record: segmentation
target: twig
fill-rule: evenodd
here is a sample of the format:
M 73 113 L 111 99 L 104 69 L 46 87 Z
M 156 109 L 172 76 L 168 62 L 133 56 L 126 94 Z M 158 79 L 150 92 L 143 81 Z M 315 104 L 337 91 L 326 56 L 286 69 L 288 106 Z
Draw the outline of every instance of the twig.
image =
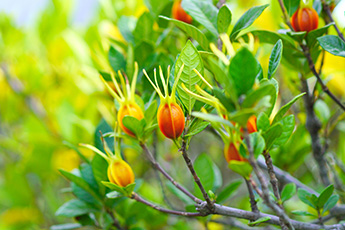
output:
M 273 166 L 274 171 L 277 177 L 282 184 L 294 183 L 297 187 L 297 188 L 301 188 L 313 194 L 318 194 L 316 191 L 304 184 L 300 181 L 288 173 L 275 166 Z M 267 166 L 263 160 L 259 158 L 257 162 L 258 162 L 259 167 L 263 169 L 267 169 Z
M 131 198 L 148 206 L 152 207 L 152 208 L 165 213 L 170 214 L 183 216 L 190 217 L 204 216 L 206 214 L 204 214 L 197 212 L 195 213 L 191 212 L 187 212 L 172 210 L 161 207 L 151 203 L 148 201 L 144 199 L 137 194 L 133 192 Z
M 113 224 L 111 224 L 115 227 L 117 227 L 115 228 L 119 230 L 123 230 L 123 229 L 120 224 L 118 220 L 115 218 L 114 214 L 111 210 L 107 209 L 106 211 L 111 217 L 113 221 Z
M 199 203 L 202 201 L 196 197 L 192 194 L 185 188 L 175 181 L 160 165 L 157 161 L 155 161 L 150 151 L 145 144 L 141 142 L 140 145 L 144 151 L 147 157 L 154 167 L 166 177 L 172 184 L 189 197 L 194 201 L 197 203 Z
M 212 212 L 214 208 L 214 204 L 210 199 L 200 180 L 200 179 L 195 171 L 194 167 L 191 160 L 188 155 L 187 150 L 187 141 L 185 137 L 185 136 L 188 132 L 188 125 L 190 118 L 189 114 L 187 117 L 187 121 L 186 122 L 187 124 L 185 128 L 184 133 L 182 137 L 182 145 L 180 150 L 188 168 L 192 175 L 196 184 L 197 184 L 205 200 L 210 211 Z
M 274 171 L 274 169 L 271 156 L 269 152 L 265 150 L 263 154 L 265 158 L 265 161 L 267 166 L 267 170 L 270 177 L 270 182 L 272 186 L 274 195 L 277 198 L 278 204 L 283 210 L 282 200 L 281 202 L 280 192 L 279 189 L 278 180 Z
M 244 179 L 246 183 L 249 195 L 251 207 L 252 212 L 258 213 L 259 211 L 258 206 L 257 208 L 257 203 L 255 199 L 254 193 L 253 192 L 253 188 L 249 180 L 245 178 Z
M 251 147 L 249 137 L 250 136 L 246 135 L 246 141 L 249 154 L 249 161 L 252 167 L 260 182 L 262 189 L 262 198 L 267 206 L 271 208 L 279 217 L 280 223 L 280 225 L 283 230 L 290 229 L 294 229 L 294 228 L 291 223 L 289 217 L 285 214 L 284 210 L 271 201 L 267 184 L 262 173 L 259 168 L 254 157 L 252 146 Z
M 323 9 L 326 13 L 329 18 L 330 22 L 334 22 L 334 20 L 332 16 L 332 13 L 331 13 L 329 5 L 327 4 L 325 0 L 321 0 L 323 7 Z M 337 32 L 339 37 L 345 42 L 344 36 L 343 35 L 336 24 L 334 23 L 333 25 Z

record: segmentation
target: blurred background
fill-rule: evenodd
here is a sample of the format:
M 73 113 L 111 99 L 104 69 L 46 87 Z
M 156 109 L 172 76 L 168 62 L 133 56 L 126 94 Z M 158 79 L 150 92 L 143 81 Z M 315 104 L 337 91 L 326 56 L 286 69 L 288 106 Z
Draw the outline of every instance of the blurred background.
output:
M 69 183 L 58 173 L 57 169 L 71 170 L 80 164 L 79 156 L 67 145 L 82 143 L 93 143 L 95 128 L 106 112 L 105 108 L 112 103 L 98 76 L 98 70 L 110 71 L 107 56 L 110 44 L 109 39 L 124 41 L 117 24 L 122 16 L 138 17 L 147 10 L 144 0 L 0 0 L 0 229 L 47 229 L 52 225 L 66 222 L 66 218 L 56 217 L 54 214 L 58 207 L 71 197 L 70 191 L 64 190 Z M 233 21 L 237 20 L 244 11 L 253 6 L 268 3 L 272 4 L 255 23 L 251 28 L 264 29 L 276 31 L 280 28 L 282 21 L 276 1 L 263 0 L 259 1 L 252 0 L 246 1 L 228 1 L 233 14 Z M 327 54 L 324 73 L 330 76 L 328 84 L 338 96 L 343 96 L 345 83 L 344 70 L 345 63 L 341 58 Z M 340 28 L 345 28 L 345 1 L 342 0 L 333 11 Z M 267 63 L 272 46 L 264 47 L 261 56 L 262 63 Z M 220 141 L 210 141 L 206 149 L 221 151 Z M 296 146 L 292 153 L 298 156 L 300 150 Z M 88 157 L 93 153 L 81 149 Z M 285 84 L 294 90 L 291 81 Z M 284 68 L 278 76 L 283 76 Z M 345 153 L 345 149 L 340 150 Z

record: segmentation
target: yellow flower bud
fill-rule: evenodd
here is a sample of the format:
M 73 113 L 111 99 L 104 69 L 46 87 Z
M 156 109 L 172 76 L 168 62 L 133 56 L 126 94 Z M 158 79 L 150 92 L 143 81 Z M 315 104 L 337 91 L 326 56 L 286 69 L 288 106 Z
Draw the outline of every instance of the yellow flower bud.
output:
M 134 183 L 135 177 L 132 168 L 123 160 L 114 160 L 109 164 L 107 172 L 109 181 L 121 187 L 125 187 L 130 184 Z

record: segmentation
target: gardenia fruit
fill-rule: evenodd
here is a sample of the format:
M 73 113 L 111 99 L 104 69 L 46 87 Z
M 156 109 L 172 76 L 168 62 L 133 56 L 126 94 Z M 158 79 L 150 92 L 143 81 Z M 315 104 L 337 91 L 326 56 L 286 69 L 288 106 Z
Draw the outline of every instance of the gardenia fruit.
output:
M 109 181 L 121 187 L 125 187 L 130 184 L 134 183 L 135 177 L 131 167 L 123 160 L 114 160 L 109 163 L 109 165 L 107 171 L 107 173 Z
M 318 28 L 318 20 L 319 18 L 317 12 L 311 7 L 300 7 L 296 11 L 291 18 L 291 23 L 294 30 L 298 32 L 301 31 L 306 31 L 308 32 L 314 30 Z
M 181 0 L 178 0 L 174 2 L 172 9 L 172 17 L 177 20 L 183 21 L 183 22 L 191 24 L 192 20 L 192 17 L 185 12 L 181 5 Z

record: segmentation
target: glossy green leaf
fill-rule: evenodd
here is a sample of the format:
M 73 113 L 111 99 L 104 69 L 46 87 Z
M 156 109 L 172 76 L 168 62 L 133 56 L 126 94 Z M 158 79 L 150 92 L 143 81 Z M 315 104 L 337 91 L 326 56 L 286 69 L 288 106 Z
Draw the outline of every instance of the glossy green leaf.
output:
M 201 154 L 195 159 L 194 164 L 195 171 L 204 187 L 206 191 L 211 190 L 212 190 L 214 185 L 215 179 L 215 174 L 213 170 L 213 163 L 211 158 L 207 154 L 203 153 L 204 154 Z M 197 185 L 195 183 L 195 187 L 194 191 L 201 199 L 202 195 Z
M 140 16 L 138 20 L 135 28 L 133 32 L 134 39 L 136 44 L 138 44 L 142 41 L 151 41 L 152 39 L 153 31 L 153 27 L 154 21 L 150 13 L 149 12 L 145 12 Z
M 268 73 L 268 77 L 269 79 L 273 76 L 277 69 L 280 63 L 282 55 L 283 48 L 283 44 L 281 39 L 279 39 L 277 43 L 274 46 L 271 53 L 269 60 Z
M 226 201 L 230 196 L 236 192 L 238 188 L 242 183 L 242 181 L 235 181 L 228 185 L 217 195 L 217 200 L 216 198 L 217 203 L 221 204 L 222 203 Z
M 78 229 L 82 227 L 82 225 L 77 223 L 70 223 L 66 224 L 54 225 L 50 227 L 50 230 L 67 230 Z
M 339 199 L 339 195 L 335 194 L 336 195 L 332 195 L 327 201 L 324 205 L 323 208 L 322 214 L 323 214 L 332 208 L 336 205 Z
M 250 176 L 252 171 L 253 170 L 251 165 L 247 162 L 243 161 L 237 161 L 231 160 L 228 165 L 231 170 L 237 173 L 247 179 L 249 179 Z
M 175 64 L 175 74 L 174 72 L 175 79 L 182 65 L 184 64 L 184 67 L 178 83 L 177 90 L 178 95 L 180 99 L 184 105 L 187 109 L 188 113 L 191 114 L 192 109 L 195 102 L 194 98 L 185 92 L 185 91 L 182 87 L 182 82 L 186 87 L 186 88 L 195 93 L 197 93 L 196 88 L 195 90 L 195 85 L 200 83 L 201 80 L 197 74 L 192 70 L 195 69 L 202 75 L 204 74 L 204 68 L 202 59 L 199 53 L 190 40 L 189 39 L 187 43 L 182 50 Z
M 236 110 L 235 105 L 232 98 L 227 97 L 224 92 L 220 88 L 216 87 L 214 87 L 213 90 L 214 95 L 221 103 L 226 109 L 229 112 L 234 112 Z
M 286 185 L 285 186 L 282 191 L 281 194 L 281 198 L 282 202 L 284 202 L 292 198 L 293 196 L 296 192 L 296 185 L 294 183 L 290 183 Z
M 84 179 L 73 174 L 62 169 L 60 169 L 59 172 L 66 178 L 77 185 L 78 186 L 86 191 L 95 198 L 99 200 L 100 200 L 99 196 L 98 195 L 90 186 Z
M 278 137 L 274 143 L 274 146 L 277 147 L 282 145 L 286 143 L 290 137 L 293 132 L 295 128 L 295 119 L 294 115 L 289 115 L 280 120 L 279 123 L 282 124 L 283 130 L 283 131 L 279 138 Z
M 303 189 L 298 189 L 298 192 L 297 193 L 299 198 L 302 202 L 315 209 L 316 209 L 316 204 L 317 206 L 316 202 L 314 202 L 311 198 L 313 194 L 310 193 Z
M 301 97 L 305 95 L 305 93 L 302 93 L 300 94 L 295 97 L 289 102 L 282 107 L 280 109 L 277 114 L 276 114 L 272 123 L 273 124 L 274 124 L 282 119 L 285 114 L 294 103 Z
M 217 16 L 218 10 L 210 1 L 190 0 L 184 0 L 181 5 L 184 10 L 195 20 L 205 27 L 212 35 L 216 36 L 218 35 L 217 26 Z
M 269 99 L 270 107 L 266 108 L 263 112 L 270 113 L 271 107 L 273 107 L 275 103 L 276 99 L 276 90 L 275 86 L 271 83 L 267 81 L 266 83 L 260 84 L 259 88 L 249 93 L 242 103 L 242 107 L 244 108 L 248 108 L 255 107 L 261 99 L 267 96 L 271 97 Z
M 334 55 L 338 56 L 345 57 L 345 43 L 339 36 L 333 35 L 325 35 L 325 36 L 317 38 L 317 39 L 319 42 L 321 47 L 328 52 Z
M 253 149 L 254 157 L 256 158 L 261 154 L 262 154 L 265 149 L 265 141 L 264 139 L 259 132 L 255 132 L 250 134 L 249 135 L 250 144 Z M 245 144 L 247 144 L 247 140 L 244 140 Z
M 308 33 L 306 38 L 308 46 L 311 47 L 314 45 L 317 40 L 317 38 L 321 36 L 326 33 L 329 27 L 335 24 L 333 23 L 335 22 L 331 23 L 330 23 L 322 27 L 315 30 L 313 30 Z
M 299 6 L 300 2 L 300 0 L 284 0 L 283 2 L 288 14 L 290 17 L 295 13 Z
M 144 119 L 140 120 L 136 119 L 135 117 L 129 116 L 125 116 L 122 121 L 124 126 L 127 128 L 136 135 L 136 137 L 140 138 L 142 136 L 145 125 L 142 121 L 146 121 Z
M 230 127 L 234 128 L 234 127 L 231 123 L 231 122 L 222 118 L 217 115 L 212 114 L 208 114 L 200 112 L 192 112 L 192 116 L 205 120 L 212 122 L 216 122 L 221 123 Z
M 109 62 L 113 70 L 117 73 L 118 70 L 125 71 L 126 69 L 126 61 L 123 55 L 117 50 L 112 46 L 111 46 L 109 50 L 108 56 L 109 60 Z
M 244 13 L 241 17 L 236 23 L 230 35 L 231 41 L 235 40 L 240 31 L 250 26 L 261 14 L 264 10 L 264 9 L 268 7 L 268 4 L 265 5 L 253 7 Z
M 97 212 L 101 211 L 92 206 L 80 200 L 78 200 L 74 199 L 69 201 L 64 204 L 56 211 L 55 215 L 59 216 L 72 217 L 79 216 L 84 214 Z
M 253 87 L 255 80 L 256 77 L 260 69 L 258 64 L 255 58 L 251 52 L 247 49 L 243 48 L 239 51 L 238 51 L 232 60 L 229 67 L 229 73 L 233 80 L 237 93 L 238 96 L 247 93 Z
M 289 36 L 294 40 L 300 43 L 300 42 L 304 41 L 303 40 L 306 36 L 307 32 L 305 31 L 296 32 L 292 31 L 288 31 L 290 32 L 287 32 L 288 37 Z
M 226 4 L 224 4 L 219 10 L 217 17 L 217 24 L 218 32 L 221 33 L 227 33 L 229 27 L 231 23 L 232 18 L 232 14 L 230 10 Z
M 181 201 L 187 205 L 194 205 L 195 203 L 192 199 L 185 194 L 174 186 L 172 183 L 168 182 L 166 182 L 166 185 L 170 192 L 171 192 L 181 200 Z
M 283 129 L 282 124 L 278 123 L 275 123 L 277 124 L 271 126 L 267 131 L 263 133 L 263 136 L 265 140 L 266 145 L 266 149 L 269 150 L 273 145 L 273 144 L 277 138 L 279 138 L 283 131 Z
M 193 124 L 189 130 L 188 134 L 184 136 L 193 136 L 203 131 L 210 123 L 208 122 L 202 121 L 204 122 L 195 123 L 195 124 L 194 126 Z
M 264 113 L 263 112 L 261 113 L 257 116 L 257 127 L 258 131 L 262 130 L 264 132 L 268 130 L 270 126 L 270 122 L 268 116 Z
M 209 42 L 207 38 L 199 29 L 194 26 L 184 22 L 170 18 L 164 16 L 160 16 L 160 18 L 167 20 L 172 22 L 182 30 L 189 36 L 196 40 L 199 44 L 204 50 L 209 50 Z
M 331 196 L 332 195 L 334 190 L 334 186 L 332 184 L 330 185 L 323 190 L 320 194 L 318 198 L 317 205 L 317 207 L 321 209 L 325 204 Z
M 157 114 L 157 107 L 158 109 L 157 101 L 155 100 L 153 101 L 152 101 L 150 105 L 145 109 L 144 115 L 145 119 L 149 125 L 154 120 Z

